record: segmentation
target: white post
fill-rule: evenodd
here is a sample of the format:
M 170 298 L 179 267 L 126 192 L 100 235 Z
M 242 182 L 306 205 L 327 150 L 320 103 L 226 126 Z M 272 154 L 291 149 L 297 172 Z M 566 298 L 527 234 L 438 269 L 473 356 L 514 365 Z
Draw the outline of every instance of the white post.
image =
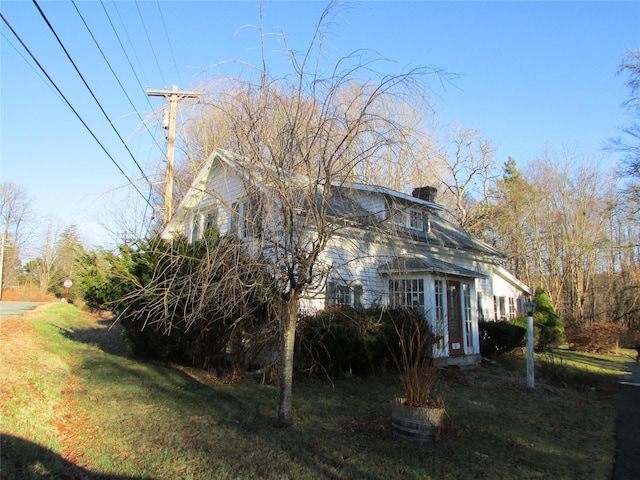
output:
M 534 387 L 534 337 L 533 320 L 533 316 L 528 314 L 528 328 L 527 351 L 527 385 L 530 389 Z

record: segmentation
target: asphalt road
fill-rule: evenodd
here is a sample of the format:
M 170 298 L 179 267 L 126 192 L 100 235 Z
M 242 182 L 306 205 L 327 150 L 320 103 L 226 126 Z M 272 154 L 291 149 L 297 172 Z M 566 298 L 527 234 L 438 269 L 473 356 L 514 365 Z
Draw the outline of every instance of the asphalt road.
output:
M 622 379 L 621 389 L 616 400 L 616 461 L 612 480 L 636 480 L 640 478 L 640 363 L 627 362 L 628 373 Z
M 3 319 L 12 316 L 21 314 L 27 312 L 36 308 L 36 307 L 42 303 L 36 302 L 16 302 L 0 301 L 0 319 Z

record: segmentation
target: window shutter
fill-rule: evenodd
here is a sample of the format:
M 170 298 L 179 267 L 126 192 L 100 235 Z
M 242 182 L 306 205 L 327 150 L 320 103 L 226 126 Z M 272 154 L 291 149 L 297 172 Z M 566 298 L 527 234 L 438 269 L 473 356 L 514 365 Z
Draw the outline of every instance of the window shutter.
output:
M 336 286 L 335 282 L 328 281 L 327 283 L 326 292 L 326 303 L 327 307 L 329 307 L 335 305 L 336 301 Z
M 354 285 L 353 288 L 353 307 L 357 309 L 362 309 L 363 307 L 363 289 L 362 285 Z

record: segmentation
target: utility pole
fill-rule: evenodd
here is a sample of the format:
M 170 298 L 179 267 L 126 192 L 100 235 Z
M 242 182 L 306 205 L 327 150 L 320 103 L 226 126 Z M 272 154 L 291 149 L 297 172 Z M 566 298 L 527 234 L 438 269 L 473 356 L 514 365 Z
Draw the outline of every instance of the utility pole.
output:
M 148 96 L 162 96 L 169 100 L 169 107 L 168 124 L 163 126 L 168 132 L 167 140 L 168 140 L 167 148 L 165 190 L 163 220 L 163 225 L 166 226 L 171 218 L 173 213 L 173 190 L 174 176 L 173 171 L 174 157 L 175 129 L 177 109 L 177 105 L 180 100 L 184 98 L 199 98 L 200 92 L 192 92 L 178 91 L 178 88 L 175 84 L 170 91 L 166 90 L 155 90 L 147 89 Z
M 5 247 L 5 235 L 2 235 L 1 239 L 0 248 L 0 301 L 2 297 L 3 277 L 4 271 L 3 269 L 4 265 Z

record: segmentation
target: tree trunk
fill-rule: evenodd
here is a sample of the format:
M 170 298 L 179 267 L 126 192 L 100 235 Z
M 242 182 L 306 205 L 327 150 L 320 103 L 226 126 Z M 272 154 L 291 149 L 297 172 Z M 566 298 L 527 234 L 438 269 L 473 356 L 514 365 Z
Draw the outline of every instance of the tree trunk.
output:
M 278 370 L 279 393 L 278 400 L 276 426 L 283 427 L 291 426 L 293 421 L 292 416 L 292 385 L 295 339 L 298 304 L 298 300 L 297 296 L 293 295 L 288 301 L 283 300 L 281 305 L 280 320 L 280 358 Z

